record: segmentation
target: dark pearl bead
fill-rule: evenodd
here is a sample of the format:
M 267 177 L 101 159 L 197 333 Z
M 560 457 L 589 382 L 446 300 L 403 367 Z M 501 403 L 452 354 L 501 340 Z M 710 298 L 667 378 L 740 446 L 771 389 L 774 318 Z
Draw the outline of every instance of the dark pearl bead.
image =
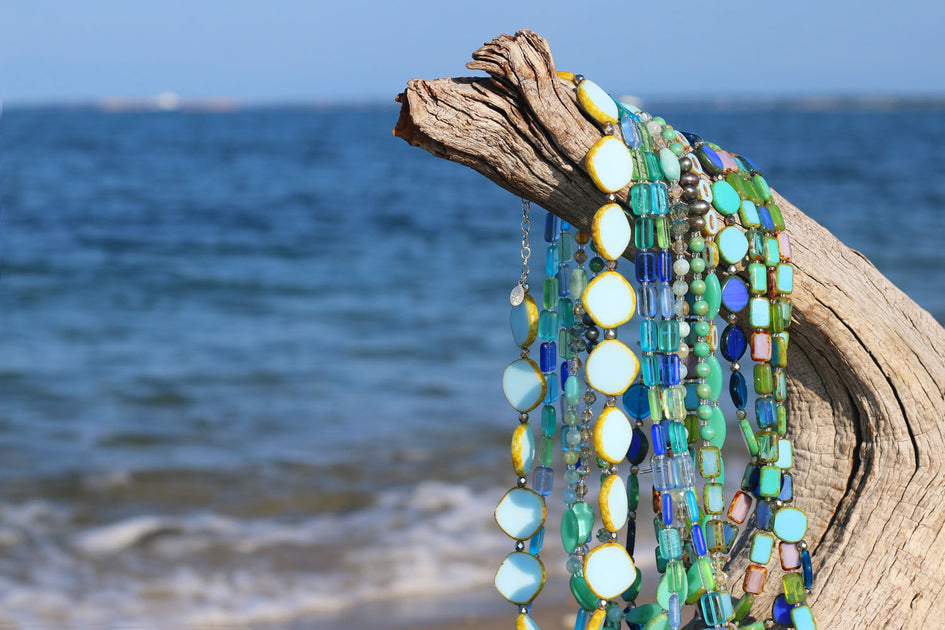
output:
M 595 324 L 594 320 L 593 319 L 590 314 L 586 313 L 584 313 L 582 317 L 582 322 L 587 326 L 594 326 Z
M 696 188 L 691 186 L 683 187 L 682 198 L 687 201 L 692 201 L 698 198 L 698 192 Z
M 682 175 L 681 174 L 679 181 L 681 186 L 697 186 L 699 182 L 699 175 L 693 172 L 688 172 Z
M 585 338 L 589 340 L 589 341 L 593 341 L 597 340 L 600 334 L 599 330 L 595 327 L 591 327 L 586 330 L 584 334 Z
M 689 225 L 691 230 L 696 231 L 700 231 L 704 228 L 706 224 L 705 219 L 701 216 L 694 216 L 689 218 Z
M 690 205 L 690 213 L 693 215 L 697 215 L 701 216 L 706 214 L 711 208 L 710 203 L 702 199 L 697 199 L 692 201 Z
M 692 163 L 690 157 L 684 157 L 679 159 L 680 169 L 682 173 L 686 173 L 692 170 Z

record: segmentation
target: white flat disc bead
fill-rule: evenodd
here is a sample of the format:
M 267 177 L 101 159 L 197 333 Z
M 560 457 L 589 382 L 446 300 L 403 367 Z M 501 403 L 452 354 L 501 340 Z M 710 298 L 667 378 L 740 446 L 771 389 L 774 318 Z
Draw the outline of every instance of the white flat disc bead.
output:
M 611 599 L 618 596 L 631 586 L 636 577 L 636 568 L 633 561 L 622 545 L 614 543 L 607 543 L 599 546 L 589 551 L 586 557 L 584 567 L 584 576 L 592 592 L 601 599 Z
M 588 285 L 582 296 L 582 302 L 586 310 L 597 324 L 603 328 L 615 328 L 629 321 L 635 312 L 636 302 L 636 294 L 633 288 L 621 274 L 615 271 L 606 271 L 597 275 Z
M 529 423 L 525 422 L 518 425 L 513 433 L 511 448 L 511 453 L 513 468 L 516 475 L 521 476 L 525 476 L 531 470 L 535 453 L 535 439 Z
M 528 614 L 520 613 L 515 622 L 515 630 L 540 630 L 538 625 Z
M 605 340 L 596 346 L 586 361 L 586 376 L 588 384 L 597 391 L 607 395 L 619 396 L 630 387 L 639 370 L 639 362 L 634 354 L 628 347 L 618 340 Z
M 604 124 L 618 122 L 619 111 L 616 103 L 609 94 L 592 81 L 583 80 L 577 89 L 577 94 L 580 105 L 585 112 L 598 122 Z
M 535 408 L 545 396 L 547 389 L 547 384 L 537 364 L 530 359 L 523 358 L 512 362 L 507 366 L 503 374 L 503 391 L 510 405 L 519 412 L 528 412 Z
M 605 407 L 599 415 L 593 429 L 594 447 L 598 456 L 610 463 L 619 464 L 626 456 L 632 440 L 632 426 L 625 414 L 616 407 Z
M 520 605 L 528 604 L 539 594 L 543 587 L 545 579 L 545 570 L 541 561 L 536 557 L 524 552 L 512 552 L 505 559 L 500 566 L 494 578 L 495 585 L 500 594 L 511 602 Z
M 495 520 L 499 527 L 510 537 L 517 540 L 526 540 L 534 536 L 544 523 L 546 516 L 546 505 L 543 497 L 531 489 L 523 488 L 513 488 L 504 496 L 495 509 Z
M 608 193 L 617 192 L 629 184 L 633 175 L 633 163 L 631 153 L 625 144 L 615 136 L 604 136 L 589 150 L 585 161 L 589 174 L 599 189 Z
M 615 532 L 622 528 L 627 521 L 628 503 L 626 492 L 626 487 L 619 475 L 609 475 L 602 483 L 599 498 L 599 507 L 604 528 L 611 532 Z
M 612 203 L 602 206 L 595 214 L 592 224 L 592 235 L 596 248 L 602 257 L 611 260 L 616 260 L 621 257 L 629 244 L 631 239 L 631 227 L 622 206 Z

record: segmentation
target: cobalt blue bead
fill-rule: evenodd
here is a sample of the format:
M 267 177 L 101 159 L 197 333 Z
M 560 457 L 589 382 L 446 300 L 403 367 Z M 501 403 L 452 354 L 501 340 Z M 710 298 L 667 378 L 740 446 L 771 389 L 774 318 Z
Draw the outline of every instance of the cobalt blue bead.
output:
M 634 518 L 630 518 L 627 523 L 627 530 L 626 549 L 628 554 L 632 556 L 634 555 L 636 538 L 636 522 Z
M 787 602 L 784 594 L 779 594 L 774 601 L 772 609 L 772 615 L 776 622 L 787 627 L 793 627 L 793 622 L 791 618 L 790 612 L 793 606 Z
M 543 342 L 540 346 L 540 367 L 542 372 L 545 373 L 553 372 L 555 370 L 557 361 L 556 348 L 556 342 L 551 341 L 549 342 Z
M 769 229 L 774 229 L 774 224 L 770 212 L 767 207 L 760 205 L 756 207 L 759 213 L 761 222 L 764 228 Z
M 721 173 L 724 169 L 724 165 L 720 157 L 717 152 L 706 144 L 703 144 L 696 149 L 695 154 L 706 172 L 713 175 Z
M 655 424 L 651 426 L 651 436 L 653 447 L 653 451 L 655 455 L 665 455 L 667 450 L 666 441 L 666 433 L 661 424 Z
M 773 427 L 776 423 L 776 416 L 774 399 L 769 398 L 758 398 L 755 403 L 756 420 L 759 428 Z
M 627 460 L 633 465 L 638 466 L 644 461 L 647 455 L 649 448 L 648 440 L 642 430 L 638 428 L 633 429 L 631 444 L 628 449 Z
M 740 488 L 746 492 L 757 492 L 760 479 L 760 467 L 750 462 L 746 467 Z
M 652 251 L 637 251 L 635 258 L 635 270 L 636 280 L 641 283 L 647 282 L 652 284 L 656 279 L 656 254 Z
M 722 354 L 725 359 L 731 362 L 738 361 L 743 355 L 747 347 L 747 340 L 742 330 L 735 324 L 729 324 L 723 331 L 719 341 L 720 349 Z
M 751 159 L 746 156 L 740 155 L 739 157 L 745 161 L 754 173 L 761 174 L 761 169 Z
M 623 396 L 623 404 L 628 414 L 635 419 L 643 419 L 649 416 L 650 412 L 647 388 L 639 382 L 630 386 Z
M 691 146 L 703 141 L 701 137 L 695 134 L 688 132 L 683 131 L 682 134 L 690 144 Z
M 725 283 L 722 288 L 722 302 L 728 310 L 734 313 L 740 312 L 748 303 L 749 299 L 749 292 L 747 286 L 744 281 L 737 277 L 730 277 Z
M 747 404 L 748 394 L 747 384 L 743 375 L 739 372 L 732 372 L 729 385 L 729 393 L 734 405 L 738 409 L 744 409 Z
M 669 386 L 678 385 L 680 382 L 680 360 L 678 354 L 673 353 L 671 354 L 662 355 L 661 360 L 661 381 L 663 385 Z
M 557 275 L 559 291 L 559 297 L 567 297 L 569 294 L 569 290 L 571 270 L 569 265 L 560 265 Z
M 657 292 L 655 283 L 650 282 L 639 285 L 639 293 L 638 308 L 640 316 L 644 318 L 651 318 L 656 316 L 658 304 L 657 299 Z
M 772 525 L 773 512 L 771 503 L 764 501 L 759 501 L 756 510 L 756 523 L 759 529 L 770 530 Z
M 555 242 L 559 239 L 561 230 L 561 222 L 560 218 L 551 213 L 547 213 L 545 220 L 544 233 L 544 240 L 547 242 Z
M 810 589 L 813 587 L 814 579 L 810 553 L 806 549 L 801 552 L 800 556 L 804 583 L 806 589 Z
M 792 501 L 793 497 L 793 478 L 791 474 L 787 473 L 783 473 L 781 479 L 781 491 L 776 498 L 786 503 Z
M 661 497 L 661 506 L 663 522 L 665 526 L 671 526 L 673 522 L 673 504 L 671 496 L 669 493 L 663 493 Z
M 667 250 L 662 250 L 657 253 L 657 274 L 659 282 L 670 282 L 673 277 L 673 259 L 671 253 Z
M 563 392 L 565 389 L 566 382 L 570 374 L 570 370 L 568 361 L 562 361 L 560 368 L 560 384 Z
M 700 524 L 696 523 L 691 528 L 691 535 L 693 546 L 697 555 L 700 556 L 705 556 L 708 552 L 703 530 Z

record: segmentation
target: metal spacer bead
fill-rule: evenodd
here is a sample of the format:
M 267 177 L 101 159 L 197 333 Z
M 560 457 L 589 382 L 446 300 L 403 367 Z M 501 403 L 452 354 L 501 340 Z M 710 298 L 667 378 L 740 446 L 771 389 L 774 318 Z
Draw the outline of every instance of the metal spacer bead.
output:
M 528 607 L 526 606 L 520 606 L 518 609 L 521 614 L 527 614 L 528 612 Z
M 523 541 L 516 541 L 515 546 L 515 550 L 520 552 L 524 550 L 525 546 Z
M 521 488 L 522 488 L 526 487 L 527 483 L 527 478 L 523 476 L 522 477 L 518 477 L 517 482 L 517 486 Z
M 523 412 L 519 414 L 519 421 L 523 423 L 527 422 L 529 420 L 529 416 L 527 412 Z

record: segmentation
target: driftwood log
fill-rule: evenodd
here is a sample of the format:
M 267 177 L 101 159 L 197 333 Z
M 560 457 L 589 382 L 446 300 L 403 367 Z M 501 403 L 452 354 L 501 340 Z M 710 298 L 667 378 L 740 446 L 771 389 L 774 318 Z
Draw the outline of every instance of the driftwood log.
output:
M 879 272 L 863 255 L 845 245 L 775 192 L 792 238 L 796 273 L 789 367 L 789 428 L 795 444 L 796 504 L 811 516 L 807 540 L 813 555 L 816 581 L 810 600 L 821 630 L 873 628 L 945 628 L 945 441 L 942 429 L 945 416 L 945 329 Z M 477 49 L 466 68 L 487 73 L 485 78 L 412 79 L 397 100 L 403 105 L 393 134 L 434 155 L 469 166 L 512 193 L 527 198 L 587 232 L 594 212 L 606 201 L 586 173 L 583 159 L 602 132 L 577 107 L 573 84 L 557 77 L 547 41 L 528 30 L 501 36 Z M 772 559 L 765 597 L 758 597 L 751 615 L 761 620 L 769 616 L 771 600 L 780 589 L 780 567 Z M 729 570 L 734 591 L 739 591 L 746 562 L 735 560 Z M 625 201 L 628 188 L 617 195 Z

